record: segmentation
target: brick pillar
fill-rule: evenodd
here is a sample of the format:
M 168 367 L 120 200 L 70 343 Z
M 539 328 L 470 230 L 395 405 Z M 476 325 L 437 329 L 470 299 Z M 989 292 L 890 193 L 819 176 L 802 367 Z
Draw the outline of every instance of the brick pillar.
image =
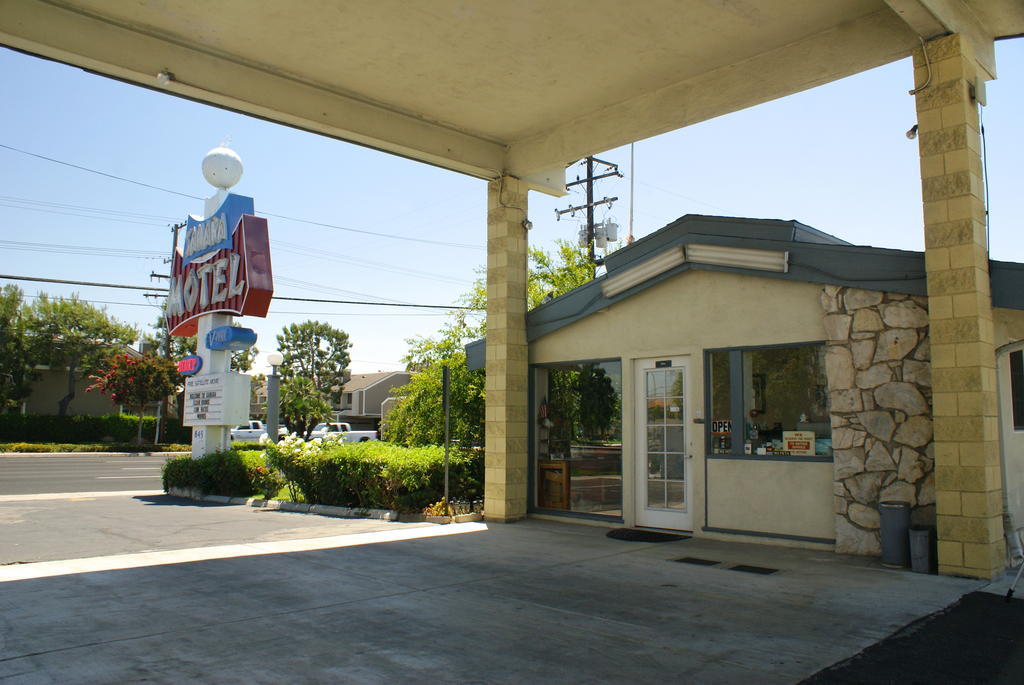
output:
M 932 367 L 939 572 L 990 579 L 1006 567 L 1002 522 L 1002 484 L 999 452 L 993 322 L 988 265 L 978 106 L 970 95 L 970 84 L 982 77 L 969 42 L 958 34 L 931 40 L 926 47 L 932 75 L 930 84 L 916 95 L 924 214 Z M 924 84 L 928 77 L 925 54 L 919 49 L 914 52 L 915 84 Z
M 527 231 L 523 225 L 527 208 L 527 185 L 516 178 L 505 177 L 488 183 L 487 300 L 486 364 L 485 514 L 488 520 L 509 522 L 525 517 L 527 502 L 528 435 L 527 380 L 528 372 L 526 332 L 527 280 Z

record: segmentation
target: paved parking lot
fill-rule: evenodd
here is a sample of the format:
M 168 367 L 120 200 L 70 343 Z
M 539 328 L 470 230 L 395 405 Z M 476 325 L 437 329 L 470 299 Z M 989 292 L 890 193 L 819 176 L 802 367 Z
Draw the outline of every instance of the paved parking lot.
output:
M 52 514 L 25 510 L 25 501 L 0 503 L 10 529 L 59 540 L 57 521 L 77 520 L 80 554 L 117 540 L 117 553 L 73 563 L 57 561 L 0 566 L 0 679 L 12 683 L 89 682 L 145 682 L 564 683 L 638 682 L 793 683 L 876 642 L 911 621 L 945 606 L 982 583 L 883 569 L 870 560 L 819 552 L 691 539 L 658 545 L 607 539 L 602 528 L 538 521 L 505 525 L 461 524 L 449 526 L 357 521 L 202 504 L 160 496 L 113 496 L 85 501 L 51 501 Z M 734 570 L 738 563 L 778 569 L 773 575 L 760 575 Z M 31 552 L 55 559 L 52 550 L 22 545 L 22 562 Z M 686 556 L 718 562 L 704 567 L 676 561 Z

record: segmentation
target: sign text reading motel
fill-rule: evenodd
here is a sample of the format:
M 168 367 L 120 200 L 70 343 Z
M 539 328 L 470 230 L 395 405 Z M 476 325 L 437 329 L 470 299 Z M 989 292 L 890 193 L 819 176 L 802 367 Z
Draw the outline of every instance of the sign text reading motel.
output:
M 165 313 L 170 333 L 175 336 L 189 336 L 197 334 L 197 318 L 203 314 L 218 313 L 266 317 L 273 290 L 267 221 L 253 215 L 253 199 L 229 193 L 218 210 L 202 221 L 189 216 L 183 250 L 177 248 L 173 257 L 172 274 Z

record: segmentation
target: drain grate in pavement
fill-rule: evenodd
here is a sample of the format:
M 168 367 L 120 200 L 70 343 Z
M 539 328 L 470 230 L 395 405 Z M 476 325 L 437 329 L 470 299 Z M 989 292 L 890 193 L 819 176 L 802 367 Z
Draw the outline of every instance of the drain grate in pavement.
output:
M 682 557 L 684 558 L 674 559 L 672 561 L 702 566 L 712 566 L 720 564 L 720 561 L 706 559 L 694 557 Z
M 740 564 L 729 567 L 729 570 L 732 570 L 750 573 L 762 575 L 768 575 L 776 573 L 779 571 L 778 569 L 749 565 Z

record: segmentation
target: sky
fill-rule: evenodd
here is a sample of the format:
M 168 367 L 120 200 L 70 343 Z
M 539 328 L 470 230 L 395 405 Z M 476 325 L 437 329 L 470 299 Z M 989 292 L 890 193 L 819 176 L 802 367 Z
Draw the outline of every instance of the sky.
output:
M 268 216 L 276 296 L 451 306 L 470 289 L 485 262 L 486 184 L 482 180 L 86 73 L 81 70 L 0 48 L 0 90 L 6 97 L 0 112 L 0 274 L 132 285 L 165 285 L 151 273 L 167 273 L 173 223 L 203 212 L 202 199 L 214 192 L 202 177 L 201 162 L 208 150 L 226 143 L 240 155 L 246 172 L 232 191 L 255 198 L 256 213 Z M 621 198 L 611 209 L 598 209 L 596 219 L 613 218 L 626 232 L 632 212 L 633 235 L 640 238 L 687 214 L 797 220 L 856 244 L 910 250 L 924 250 L 917 144 L 904 135 L 916 122 L 911 65 L 907 59 L 823 86 L 643 141 L 624 147 L 595 155 L 620 166 L 625 178 L 600 181 L 594 196 Z M 984 109 L 992 259 L 1024 262 L 1024 42 L 1019 39 L 996 42 L 999 78 L 987 84 L 988 105 Z M 444 323 L 444 310 L 274 301 L 267 319 L 245 317 L 237 320 L 258 333 L 256 373 L 266 371 L 265 359 L 284 325 L 310 320 L 324 321 L 350 334 L 353 373 L 402 369 L 409 337 L 433 335 Z M 78 296 L 105 308 L 109 314 L 149 332 L 160 314 L 159 301 L 135 290 L 1 280 L 0 284 L 16 283 L 28 295 Z M 583 201 L 578 193 L 558 199 L 530 192 L 531 245 L 552 251 L 556 239 L 575 240 L 581 216 L 556 219 L 555 211 Z M 584 174 L 580 167 L 568 168 L 567 181 Z

